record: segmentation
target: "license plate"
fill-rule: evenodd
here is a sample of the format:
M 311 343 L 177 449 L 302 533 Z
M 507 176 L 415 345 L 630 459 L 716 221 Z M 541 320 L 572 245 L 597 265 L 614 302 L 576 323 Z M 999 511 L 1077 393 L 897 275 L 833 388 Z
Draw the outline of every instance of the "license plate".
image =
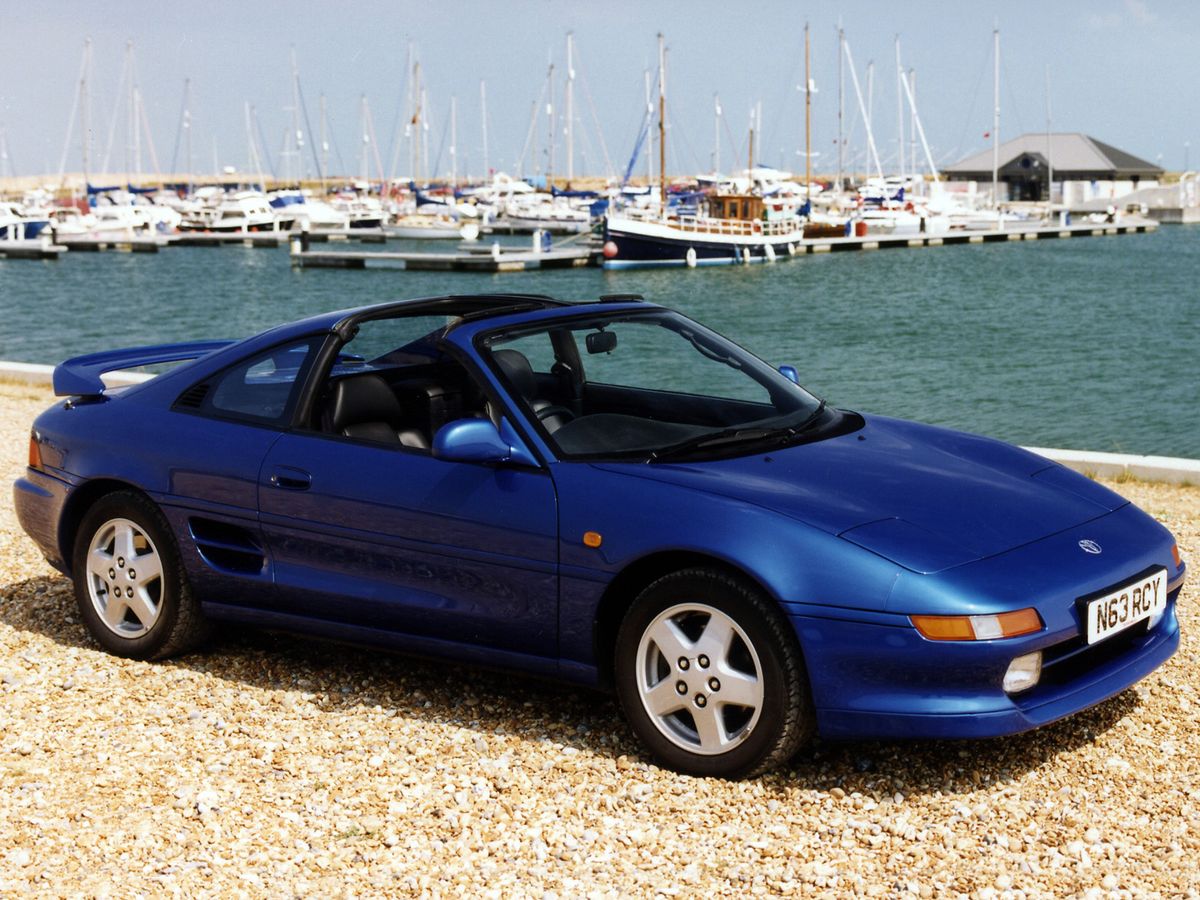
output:
M 1166 570 L 1162 569 L 1126 585 L 1106 595 L 1090 601 L 1087 606 L 1087 643 L 1092 644 L 1105 639 L 1151 617 L 1166 607 Z

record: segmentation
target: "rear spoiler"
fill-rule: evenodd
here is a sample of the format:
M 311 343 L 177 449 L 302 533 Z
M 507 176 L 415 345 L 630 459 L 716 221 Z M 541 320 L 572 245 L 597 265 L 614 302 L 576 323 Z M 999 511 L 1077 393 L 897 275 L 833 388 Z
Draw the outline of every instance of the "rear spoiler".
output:
M 231 345 L 233 341 L 218 340 L 148 346 L 107 351 L 75 357 L 56 366 L 53 373 L 53 389 L 57 396 L 97 397 L 103 394 L 106 386 L 101 376 L 106 373 L 145 366 L 196 359 Z

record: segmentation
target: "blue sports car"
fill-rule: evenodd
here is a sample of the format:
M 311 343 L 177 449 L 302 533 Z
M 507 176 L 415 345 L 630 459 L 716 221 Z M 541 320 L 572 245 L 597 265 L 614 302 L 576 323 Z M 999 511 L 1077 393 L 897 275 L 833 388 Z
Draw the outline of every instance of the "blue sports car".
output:
M 613 688 L 633 729 L 658 761 L 684 772 L 740 778 L 779 764 L 812 738 L 964 738 L 1009 734 L 1049 723 L 1120 692 L 1168 659 L 1180 642 L 1175 606 L 1186 571 L 1171 533 L 1123 498 L 1057 464 L 996 440 L 833 407 L 803 389 L 792 366 L 776 369 L 684 315 L 625 294 L 572 304 L 538 295 L 480 295 L 411 300 L 324 314 L 238 341 L 157 346 L 79 356 L 55 369 L 54 390 L 65 399 L 35 420 L 26 475 L 14 485 L 19 520 L 53 566 L 72 576 L 82 619 L 101 646 L 124 657 L 161 658 L 191 649 L 215 622 L 248 623 Z M 170 363 L 175 367 L 129 386 L 108 389 L 102 374 Z

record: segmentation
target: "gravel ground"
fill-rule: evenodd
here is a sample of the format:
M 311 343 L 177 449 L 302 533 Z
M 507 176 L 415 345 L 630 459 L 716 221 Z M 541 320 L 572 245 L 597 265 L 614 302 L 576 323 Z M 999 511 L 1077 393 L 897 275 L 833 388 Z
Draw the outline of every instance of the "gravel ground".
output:
M 542 896 L 817 894 L 1024 896 L 1200 895 L 1200 680 L 1190 584 L 1182 596 L 1183 646 L 1171 663 L 1129 691 L 1092 710 L 1032 734 L 988 742 L 822 744 L 779 772 L 741 784 L 679 776 L 646 763 L 610 698 L 544 683 L 250 631 L 223 634 L 205 652 L 163 664 L 123 661 L 104 654 L 83 633 L 67 581 L 47 567 L 17 526 L 7 495 L 0 514 L 0 886 L 0 895 L 117 895 L 328 896 L 399 895 Z M 1200 489 L 1125 482 L 1117 488 L 1173 529 L 1187 558 L 1200 560 Z M 0 385 L 0 474 L 11 480 L 23 467 L 29 421 L 51 398 L 38 389 Z

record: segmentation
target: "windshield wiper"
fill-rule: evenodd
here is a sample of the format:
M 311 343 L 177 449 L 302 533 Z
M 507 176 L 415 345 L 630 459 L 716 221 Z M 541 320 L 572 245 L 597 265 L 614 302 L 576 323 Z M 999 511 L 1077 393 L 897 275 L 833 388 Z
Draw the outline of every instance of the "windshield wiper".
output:
M 824 399 L 820 399 L 818 406 L 801 424 L 795 427 L 795 431 L 799 432 L 804 430 L 813 425 L 825 410 L 827 401 Z
M 826 408 L 826 401 L 822 399 L 815 410 L 798 425 L 790 426 L 738 426 L 693 436 L 684 440 L 653 451 L 649 455 L 649 462 L 660 462 L 670 458 L 677 458 L 700 450 L 709 449 L 742 443 L 753 443 L 763 441 L 785 442 L 814 425 Z
M 798 429 L 790 427 L 736 427 L 694 436 L 674 444 L 652 451 L 648 461 L 658 462 L 669 458 L 682 456 L 695 451 L 746 442 L 756 442 L 773 438 L 786 439 L 792 437 Z

